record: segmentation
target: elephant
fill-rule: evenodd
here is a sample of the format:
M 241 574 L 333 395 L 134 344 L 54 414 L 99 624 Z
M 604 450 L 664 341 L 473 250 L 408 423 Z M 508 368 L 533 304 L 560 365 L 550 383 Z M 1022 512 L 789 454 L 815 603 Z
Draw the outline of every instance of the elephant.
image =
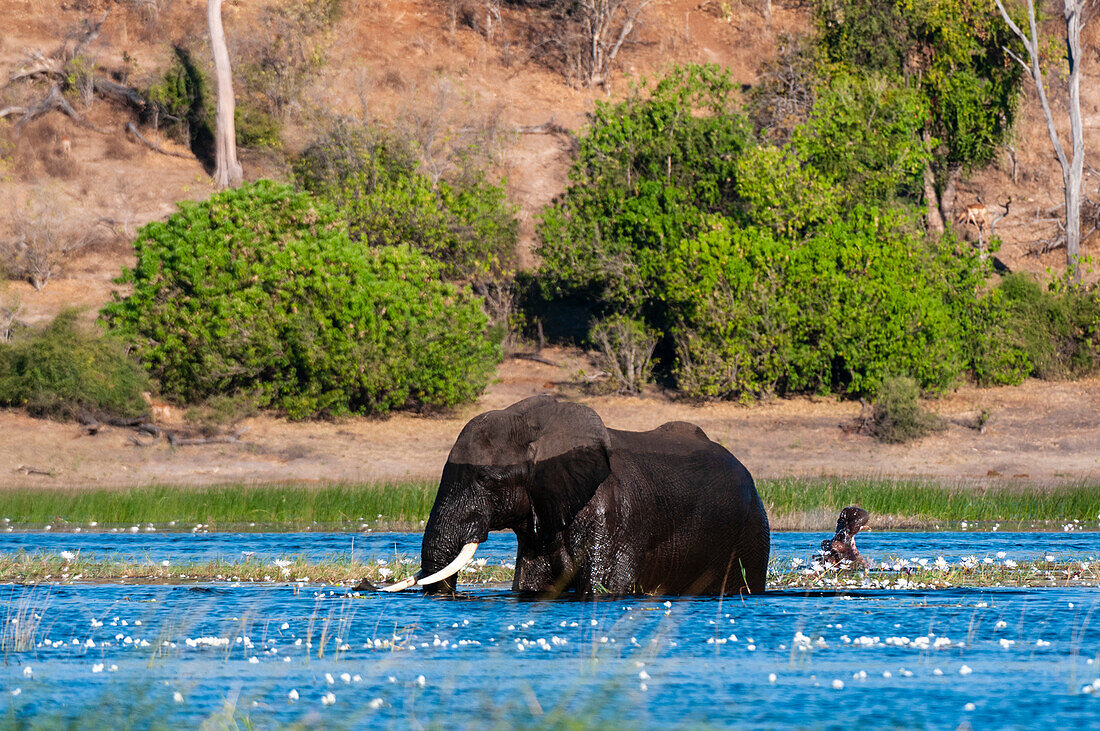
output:
M 702 595 L 763 594 L 770 549 L 770 531 L 767 515 L 750 473 L 727 449 L 709 439 L 700 427 L 686 422 L 670 422 L 644 433 L 609 429 L 591 407 L 537 395 L 500 410 L 479 414 L 465 425 L 450 452 L 423 536 L 421 572 L 384 590 L 397 591 L 420 583 L 428 593 L 455 592 L 457 573 L 468 564 L 490 531 L 512 529 L 519 542 L 512 590 L 519 592 L 593 594 Z

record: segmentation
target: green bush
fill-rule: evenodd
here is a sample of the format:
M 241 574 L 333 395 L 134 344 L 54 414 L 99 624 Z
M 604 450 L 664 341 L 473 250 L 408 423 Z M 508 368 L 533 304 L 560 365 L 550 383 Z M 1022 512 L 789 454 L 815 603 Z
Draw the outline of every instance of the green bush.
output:
M 650 270 L 682 239 L 696 236 L 709 212 L 733 213 L 738 205 L 737 159 L 751 140 L 751 125 L 731 108 L 732 83 L 727 72 L 714 65 L 677 67 L 655 85 L 644 82 L 622 103 L 598 103 L 587 133 L 579 142 L 578 156 L 570 173 L 571 185 L 558 201 L 544 210 L 539 228 L 538 252 L 545 262 L 540 275 L 544 295 L 557 298 L 581 295 L 591 299 L 596 309 L 612 310 L 638 317 L 653 298 Z
M 646 95 L 636 94 L 621 104 L 599 106 L 573 169 L 573 185 L 545 212 L 539 229 L 542 296 L 587 303 L 589 313 L 629 317 L 665 334 L 657 355 L 682 394 L 693 397 L 747 399 L 770 394 L 814 393 L 873 394 L 890 374 L 905 373 L 933 393 L 949 387 L 968 371 L 989 382 L 1017 382 L 1025 375 L 1020 348 L 1001 345 L 993 336 L 1006 317 L 1003 295 L 982 295 L 990 266 L 952 237 L 926 238 L 916 207 L 904 199 L 915 196 L 930 154 L 920 134 L 927 112 L 922 96 L 867 77 L 842 77 L 835 87 L 819 87 L 806 121 L 791 132 L 791 142 L 782 146 L 753 143 L 743 119 L 726 109 L 724 77 L 705 66 L 678 69 Z
M 177 45 L 170 65 L 163 75 L 147 89 L 145 95 L 149 102 L 145 117 L 159 126 L 174 131 L 182 142 L 192 144 L 202 138 L 213 138 L 214 98 L 208 78 L 201 68 L 197 66 L 186 48 Z
M 245 102 L 235 105 L 234 117 L 236 140 L 238 146 L 252 148 L 279 148 L 282 144 L 280 135 L 281 131 L 281 125 L 278 119 L 264 110 Z
M 372 247 L 408 244 L 443 264 L 446 276 L 456 279 L 482 278 L 499 273 L 512 262 L 519 230 L 514 207 L 507 201 L 503 186 L 492 184 L 477 174 L 461 182 L 440 181 L 435 184 L 420 172 L 415 148 L 408 142 L 381 130 L 337 124 L 323 137 L 313 142 L 303 153 L 294 166 L 296 180 L 306 190 L 331 202 L 345 217 L 352 237 Z
M 893 376 L 884 380 L 878 391 L 874 405 L 870 422 L 866 425 L 871 435 L 878 440 L 887 443 L 904 443 L 947 428 L 945 422 L 936 414 L 921 407 L 918 400 L 919 390 L 916 380 L 903 376 Z
M 910 373 L 929 390 L 949 388 L 969 365 L 971 329 L 967 327 L 978 299 L 975 293 L 982 269 L 975 256 L 957 254 L 950 242 L 928 244 L 901 215 L 858 206 L 842 220 L 820 226 L 814 235 L 796 244 L 761 228 L 738 228 L 721 221 L 697 239 L 683 242 L 669 259 L 662 285 L 664 299 L 677 325 L 674 332 L 678 350 L 674 373 L 684 395 L 707 398 L 747 398 L 776 393 L 874 393 L 889 373 Z
M 0 405 L 26 408 L 32 415 L 64 419 L 76 418 L 86 414 L 100 419 L 135 418 L 146 412 L 147 408 L 141 394 L 149 388 L 149 379 L 140 366 L 130 358 L 124 345 L 119 341 L 78 325 L 78 312 L 69 310 L 58 315 L 50 325 L 42 329 L 22 330 L 8 343 L 0 345 Z
M 1100 370 L 1100 297 L 1095 289 L 1075 288 L 1044 289 L 1027 273 L 1014 273 L 1005 277 L 997 287 L 1006 304 L 1009 313 L 996 336 L 1025 354 L 1031 375 L 1045 379 L 1073 378 L 1092 374 Z
M 282 185 L 261 181 L 198 203 L 184 202 L 168 221 L 149 224 L 140 231 L 136 242 L 137 262 L 119 281 L 133 285 L 133 294 L 107 306 L 102 313 L 113 329 L 136 343 L 139 356 L 168 395 L 193 404 L 217 395 L 253 394 L 259 406 L 279 408 L 292 418 L 349 413 L 381 413 L 400 408 L 446 407 L 472 399 L 483 390 L 500 355 L 499 342 L 490 336 L 480 301 L 468 291 L 440 281 L 440 266 L 408 246 L 369 249 L 350 239 L 332 207 Z

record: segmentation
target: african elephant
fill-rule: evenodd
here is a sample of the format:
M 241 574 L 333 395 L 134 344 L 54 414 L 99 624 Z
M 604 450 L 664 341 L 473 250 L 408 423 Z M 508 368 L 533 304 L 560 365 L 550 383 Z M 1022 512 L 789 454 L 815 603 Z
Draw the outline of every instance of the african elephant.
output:
M 386 588 L 395 591 L 419 582 L 430 592 L 454 592 L 457 573 L 471 561 L 476 548 L 492 530 L 511 529 L 518 535 L 518 550 L 513 588 L 520 591 L 631 594 L 719 594 L 763 592 L 770 549 L 770 530 L 765 510 L 747 469 L 723 447 L 711 441 L 699 427 L 685 422 L 669 422 L 647 433 L 607 429 L 593 409 L 540 395 L 475 417 L 464 427 L 449 455 L 423 537 L 421 574 Z

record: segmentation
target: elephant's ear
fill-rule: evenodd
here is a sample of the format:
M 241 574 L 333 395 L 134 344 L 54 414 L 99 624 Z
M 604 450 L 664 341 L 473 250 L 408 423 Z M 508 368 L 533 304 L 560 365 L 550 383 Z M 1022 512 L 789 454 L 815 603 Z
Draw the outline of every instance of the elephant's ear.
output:
M 555 532 L 568 524 L 592 497 L 598 487 L 610 474 L 610 436 L 600 417 L 590 408 L 577 404 L 557 401 L 550 397 L 533 397 L 510 407 L 523 415 L 534 436 L 528 451 L 531 467 L 530 495 L 536 523 L 536 532 Z

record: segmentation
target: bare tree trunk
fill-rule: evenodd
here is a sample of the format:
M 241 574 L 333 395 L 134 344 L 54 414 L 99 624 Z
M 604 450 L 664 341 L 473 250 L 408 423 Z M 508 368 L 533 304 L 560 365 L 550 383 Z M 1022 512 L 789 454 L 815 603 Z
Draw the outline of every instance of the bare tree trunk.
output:
M 960 180 L 962 171 L 961 167 L 950 167 L 947 172 L 947 176 L 944 185 L 939 204 L 943 221 L 950 221 L 954 219 L 955 200 L 957 191 L 958 181 Z
M 945 230 L 944 220 L 940 213 L 938 196 L 936 191 L 934 174 L 930 165 L 926 165 L 923 178 L 926 207 L 926 226 L 929 232 L 936 234 L 943 234 Z
M 933 234 L 942 235 L 945 230 L 945 223 L 939 207 L 939 197 L 935 185 L 935 176 L 930 161 L 925 166 L 923 176 L 923 184 L 926 209 L 926 229 Z M 931 151 L 931 133 L 926 129 L 923 134 L 923 139 L 927 149 Z
M 220 188 L 237 187 L 242 183 L 243 172 L 236 153 L 234 112 L 235 104 L 232 86 L 231 67 L 221 17 L 222 0 L 208 0 L 207 11 L 211 44 L 213 49 L 217 88 L 215 152 L 216 168 L 214 176 L 216 185 Z
M 1024 33 L 1009 16 L 1001 0 L 994 0 L 1000 13 L 1013 32 L 1022 40 L 1029 57 L 1030 64 L 1011 51 L 1005 50 L 1024 68 L 1035 84 L 1047 124 L 1049 137 L 1062 169 L 1066 207 L 1066 244 L 1067 266 L 1074 283 L 1080 283 L 1080 231 L 1081 189 L 1083 178 L 1084 146 L 1080 106 L 1080 65 L 1083 60 L 1080 38 L 1083 22 L 1081 17 L 1088 0 L 1063 0 L 1066 26 L 1066 51 L 1069 70 L 1069 109 L 1072 158 L 1067 157 L 1056 128 L 1047 96 L 1040 63 L 1040 48 L 1033 0 L 1027 0 L 1028 19 L 1030 35 Z

